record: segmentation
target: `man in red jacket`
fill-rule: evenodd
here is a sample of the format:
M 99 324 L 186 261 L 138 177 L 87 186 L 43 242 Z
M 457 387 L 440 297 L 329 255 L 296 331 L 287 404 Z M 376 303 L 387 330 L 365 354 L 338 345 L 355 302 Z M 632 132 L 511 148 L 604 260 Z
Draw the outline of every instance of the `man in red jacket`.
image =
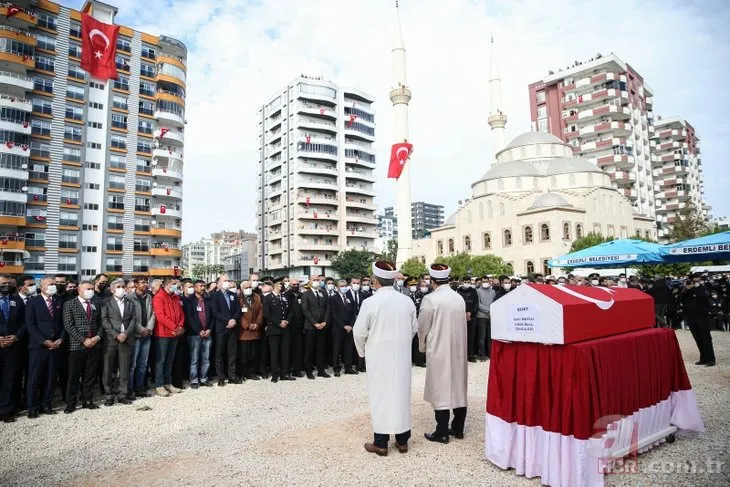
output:
M 156 319 L 154 334 L 156 338 L 156 363 L 155 372 L 156 378 L 155 385 L 157 394 L 166 398 L 172 393 L 178 393 L 182 391 L 172 386 L 172 366 L 178 337 L 184 333 L 184 316 L 182 302 L 179 296 L 180 285 L 178 279 L 169 278 L 164 280 L 163 287 L 154 296 L 152 300 L 153 309 Z

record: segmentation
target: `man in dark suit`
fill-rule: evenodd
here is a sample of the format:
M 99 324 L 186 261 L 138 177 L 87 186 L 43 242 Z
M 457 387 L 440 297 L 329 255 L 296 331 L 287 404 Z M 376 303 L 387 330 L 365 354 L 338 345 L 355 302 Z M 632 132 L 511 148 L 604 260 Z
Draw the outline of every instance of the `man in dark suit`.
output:
M 94 293 L 94 283 L 90 281 L 83 281 L 78 285 L 79 296 L 66 302 L 63 307 L 63 322 L 65 330 L 68 335 L 69 353 L 69 373 L 66 398 L 67 404 L 64 412 L 69 414 L 75 411 L 78 398 L 79 382 L 83 376 L 82 407 L 88 409 L 97 409 L 98 407 L 93 401 L 93 390 L 97 380 L 100 354 L 104 332 L 101 322 L 100 308 L 93 303 Z
M 370 279 L 366 277 L 361 278 L 363 279 L 355 278 L 350 279 L 350 289 L 348 295 L 354 306 L 354 314 L 353 323 L 357 318 L 363 301 L 373 295 L 370 286 Z M 355 354 L 356 362 L 356 372 L 366 372 L 365 359 L 357 354 Z
M 238 338 L 238 333 L 236 328 L 241 311 L 235 293 L 228 291 L 231 287 L 231 282 L 225 273 L 217 279 L 217 289 L 210 295 L 210 302 L 214 320 L 215 344 L 215 363 L 219 386 L 225 386 L 225 375 L 227 370 L 229 383 L 239 384 L 243 382 L 236 373 Z M 227 364 L 225 359 L 227 354 Z
M 307 377 L 311 380 L 315 378 L 313 374 L 315 350 L 316 352 L 316 365 L 319 377 L 330 378 L 326 371 L 326 328 L 327 324 L 328 296 L 320 287 L 323 280 L 321 276 L 311 276 L 311 290 L 302 295 L 302 310 L 305 320 L 304 328 L 305 338 L 305 355 L 304 360 Z
M 26 332 L 24 323 L 25 319 L 22 301 L 19 297 L 11 295 L 10 276 L 6 275 L 0 275 L 0 420 L 7 422 L 15 422 L 14 411 L 15 407 L 13 393 L 14 385 L 19 378 L 21 350 L 21 341 L 25 336 Z
M 304 349 L 304 317 L 301 304 L 302 298 L 302 294 L 299 288 L 300 284 L 299 280 L 291 278 L 289 290 L 285 292 L 285 296 L 290 307 L 291 313 L 289 325 L 290 333 L 290 361 L 293 377 L 303 377 L 303 373 L 304 367 L 303 363 Z
M 213 386 L 208 380 L 208 372 L 210 364 L 210 354 L 212 339 L 213 316 L 209 300 L 205 295 L 206 283 L 202 280 L 196 280 L 193 284 L 194 294 L 183 301 L 185 317 L 185 326 L 190 354 L 190 364 L 189 369 L 190 385 L 192 389 L 196 389 L 200 386 Z
M 106 393 L 105 406 L 113 406 L 116 398 L 120 404 L 130 404 L 135 397 L 133 393 L 128 392 L 128 380 L 132 351 L 134 347 L 135 335 L 141 330 L 133 302 L 126 297 L 125 283 L 123 279 L 115 279 L 110 286 L 112 296 L 105 301 L 101 308 L 101 321 L 105 336 L 105 345 L 103 351 L 103 380 Z M 114 380 L 115 374 L 118 380 Z
M 279 278 L 272 283 L 270 280 L 264 281 L 263 290 L 263 316 L 265 331 L 268 338 L 270 353 L 271 372 L 272 376 L 271 381 L 275 383 L 279 380 L 295 380 L 289 373 L 289 345 L 290 341 L 289 328 L 289 322 L 291 318 L 291 310 L 286 297 L 282 294 L 283 288 L 283 278 Z
M 338 280 L 338 288 L 336 293 L 330 297 L 329 308 L 329 317 L 328 322 L 331 323 L 332 329 L 333 357 L 332 355 L 333 368 L 335 377 L 340 377 L 340 354 L 343 357 L 345 374 L 357 374 L 357 371 L 353 368 L 354 342 L 352 331 L 356 317 L 355 306 L 345 279 Z
M 26 303 L 26 313 L 25 317 L 26 329 L 29 336 L 29 374 L 26 395 L 27 401 L 28 419 L 38 418 L 39 413 L 48 414 L 54 414 L 52 403 L 58 366 L 61 356 L 61 348 L 67 336 L 62 324 L 62 304 L 58 297 L 55 282 L 53 276 L 46 276 L 40 280 L 40 294 L 30 297 Z M 41 393 L 39 398 L 39 388 Z

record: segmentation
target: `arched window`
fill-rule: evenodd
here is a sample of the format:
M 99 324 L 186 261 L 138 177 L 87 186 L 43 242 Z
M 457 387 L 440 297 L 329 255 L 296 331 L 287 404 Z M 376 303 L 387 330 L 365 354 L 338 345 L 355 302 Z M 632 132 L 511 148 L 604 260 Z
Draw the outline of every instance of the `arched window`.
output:
M 625 227 L 621 227 L 620 232 L 620 234 L 621 238 L 627 238 L 627 228 Z
M 545 224 L 541 224 L 540 230 L 541 236 L 541 241 L 549 241 L 550 239 L 550 234 L 549 225 L 544 223 Z
M 577 225 L 576 223 L 576 239 L 578 239 L 582 238 L 583 234 L 582 224 L 578 223 Z
M 651 239 L 651 234 L 649 230 L 645 230 L 645 238 L 647 239 Z
M 443 241 L 439 240 L 437 243 L 437 252 L 439 255 L 443 255 L 444 252 Z
M 450 253 L 454 253 L 455 251 L 454 241 L 453 239 L 449 239 L 448 242 L 448 252 Z
M 506 246 L 511 246 L 512 244 L 512 238 L 511 231 L 509 230 L 504 230 L 504 240 L 503 244 L 506 248 Z
M 464 251 L 467 252 L 471 251 L 471 241 L 470 236 L 465 236 L 464 239 Z
M 593 228 L 593 233 L 597 234 L 601 234 L 601 225 L 597 223 L 594 223 Z
M 505 265 L 507 272 L 507 274 L 513 274 L 514 270 L 514 267 L 512 262 L 506 262 Z
M 483 234 L 483 250 L 487 250 L 491 249 L 491 236 L 489 232 L 487 232 Z
M 524 243 L 532 243 L 533 241 L 533 234 L 532 229 L 530 226 L 526 226 L 525 228 L 524 226 Z
M 563 224 L 563 239 L 566 240 L 570 240 L 570 224 L 566 222 L 566 223 Z
M 542 272 L 544 276 L 546 276 L 550 275 L 550 270 L 549 261 L 548 259 L 544 259 L 542 262 Z
M 505 208 L 504 203 L 500 202 L 499 205 L 499 212 L 500 216 L 504 216 L 505 214 Z
M 488 201 L 487 204 L 487 218 L 489 219 L 493 218 L 493 206 L 491 201 Z
M 484 207 L 482 202 L 479 202 L 478 208 L 479 220 L 482 221 L 484 220 Z
M 615 237 L 614 225 L 608 225 L 607 228 L 607 236 L 612 238 Z
M 533 261 L 527 261 L 526 264 L 526 273 L 529 275 L 534 274 L 535 270 Z

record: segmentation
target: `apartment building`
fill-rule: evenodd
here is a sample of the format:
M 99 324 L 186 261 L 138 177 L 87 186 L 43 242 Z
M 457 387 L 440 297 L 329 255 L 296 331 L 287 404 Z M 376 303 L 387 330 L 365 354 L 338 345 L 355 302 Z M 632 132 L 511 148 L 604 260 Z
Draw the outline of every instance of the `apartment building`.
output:
M 375 249 L 375 241 L 378 235 L 374 201 L 375 127 L 374 97 L 354 88 L 345 88 L 319 78 L 300 76 L 289 83 L 264 103 L 259 110 L 259 142 L 257 222 L 259 265 L 254 266 L 273 275 L 305 275 L 327 273 L 332 260 L 339 251 L 350 249 Z
M 692 204 L 702 217 L 708 220 L 711 207 L 704 202 L 704 184 L 700 150 L 700 139 L 692 125 L 680 117 L 657 118 L 654 123 L 654 134 L 650 142 L 652 150 L 652 165 L 654 169 L 654 179 L 656 199 L 656 210 L 659 238 L 664 241 L 669 237 L 670 227 L 688 203 Z
M 182 246 L 182 268 L 187 277 L 196 275 L 194 269 L 200 265 L 218 267 L 219 271 L 206 273 L 206 278 L 214 278 L 225 269 L 226 264 L 231 257 L 239 255 L 239 260 L 242 253 L 246 254 L 245 258 L 246 262 L 245 271 L 248 276 L 248 264 L 255 264 L 257 234 L 240 230 L 235 232 L 225 231 L 212 233 L 209 238 L 202 238 L 197 241 L 191 242 Z
M 0 180 L 0 260 L 4 272 L 36 274 L 59 273 L 86 278 L 101 272 L 122 275 L 171 276 L 179 271 L 182 206 L 183 157 L 185 114 L 186 47 L 179 41 L 167 36 L 153 36 L 121 25 L 115 51 L 118 79 L 103 81 L 92 78 L 80 68 L 82 37 L 80 12 L 46 0 L 21 0 L 0 6 Z M 102 2 L 88 1 L 83 10 L 101 22 L 113 24 L 118 9 Z
M 631 200 L 635 214 L 655 218 L 655 200 L 650 141 L 653 136 L 653 92 L 636 70 L 613 54 L 606 56 L 599 55 L 585 62 L 577 62 L 557 72 L 552 71 L 544 78 L 529 85 L 530 107 L 533 124 L 538 131 L 551 133 L 572 146 L 575 155 L 593 161 L 611 176 L 613 185 L 625 196 Z

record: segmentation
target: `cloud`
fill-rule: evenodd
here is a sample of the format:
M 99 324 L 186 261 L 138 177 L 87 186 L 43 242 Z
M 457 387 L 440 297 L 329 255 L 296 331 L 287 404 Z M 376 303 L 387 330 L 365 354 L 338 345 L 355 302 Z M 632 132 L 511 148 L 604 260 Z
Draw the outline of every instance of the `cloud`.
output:
M 448 212 L 455 209 L 457 200 L 469 197 L 471 183 L 487 170 L 491 157 L 488 117 L 489 38 L 494 35 L 499 58 L 508 123 L 508 139 L 530 129 L 527 85 L 554 69 L 610 51 L 634 67 L 655 91 L 655 114 L 682 116 L 695 126 L 702 140 L 706 195 L 716 214 L 727 215 L 730 205 L 722 195 L 730 180 L 722 164 L 727 158 L 721 146 L 730 138 L 726 112 L 730 104 L 730 91 L 725 87 L 730 50 L 730 6 L 722 0 L 691 3 L 638 0 L 618 0 L 591 5 L 575 0 L 514 0 L 509 2 L 465 0 L 400 1 L 408 68 L 408 82 L 414 94 L 410 107 L 410 139 L 415 145 L 412 170 L 412 199 L 444 204 Z M 394 204 L 394 182 L 385 178 L 392 133 L 392 118 L 388 92 L 391 86 L 390 54 L 394 8 L 391 0 L 316 0 L 305 2 L 274 0 L 252 2 L 199 0 L 134 0 L 121 2 L 117 21 L 141 30 L 169 35 L 185 42 L 189 48 L 184 208 L 184 240 L 190 241 L 222 228 L 255 229 L 255 179 L 258 156 L 256 111 L 265 100 L 300 73 L 323 76 L 341 85 L 357 87 L 376 96 L 379 206 Z

